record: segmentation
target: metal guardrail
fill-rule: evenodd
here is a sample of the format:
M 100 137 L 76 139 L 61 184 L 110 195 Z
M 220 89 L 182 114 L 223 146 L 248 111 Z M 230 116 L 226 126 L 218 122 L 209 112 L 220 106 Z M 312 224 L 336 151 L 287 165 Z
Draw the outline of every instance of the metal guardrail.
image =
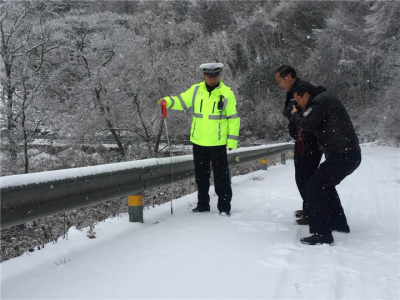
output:
M 37 140 L 59 141 L 63 141 L 61 140 L 67 141 L 71 139 L 76 141 L 76 138 L 61 137 L 53 135 L 33 135 L 32 137 L 32 141 Z M 95 142 L 107 144 L 116 144 L 116 143 L 115 139 L 111 136 L 109 137 L 94 137 L 93 139 Z M 192 144 L 190 140 L 179 140 L 171 139 L 170 143 L 175 144 L 186 145 L 190 145 Z M 125 143 L 132 141 L 131 140 L 131 139 L 124 137 L 120 140 Z M 165 144 L 167 143 L 167 139 L 161 139 L 160 142 Z M 89 142 L 87 140 L 83 142 Z
M 193 155 L 186 155 L 168 158 L 152 159 L 88 167 L 35 173 L 0 177 L 1 209 L 1 229 L 21 224 L 74 209 L 78 209 L 118 197 L 138 194 L 148 189 L 170 184 L 172 180 L 172 164 L 173 166 L 173 178 L 174 182 L 180 181 L 194 177 Z M 228 162 L 230 167 L 239 165 L 294 149 L 292 143 L 280 144 L 242 148 L 228 152 Z

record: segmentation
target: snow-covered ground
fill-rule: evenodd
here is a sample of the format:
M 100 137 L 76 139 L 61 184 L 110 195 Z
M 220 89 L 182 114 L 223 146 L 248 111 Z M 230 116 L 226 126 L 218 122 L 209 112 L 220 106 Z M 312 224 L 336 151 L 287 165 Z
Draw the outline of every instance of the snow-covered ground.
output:
M 398 148 L 362 146 L 363 158 L 361 166 L 340 184 L 338 188 L 351 230 L 350 234 L 334 232 L 335 245 L 306 246 L 299 243 L 300 238 L 308 235 L 308 227 L 294 225 L 293 211 L 301 208 L 301 201 L 295 185 L 293 161 L 287 161 L 287 165 L 276 165 L 267 170 L 232 178 L 233 193 L 231 217 L 220 217 L 217 212 L 215 195 L 212 191 L 211 213 L 190 213 L 196 202 L 196 193 L 173 201 L 174 215 L 170 215 L 170 203 L 144 212 L 145 224 L 130 223 L 127 216 L 107 220 L 96 227 L 96 239 L 86 238 L 86 232 L 70 228 L 68 239 L 49 245 L 43 250 L 24 255 L 1 264 L 1 299 L 284 299 L 399 299 L 400 271 L 399 245 L 400 235 L 400 154 Z

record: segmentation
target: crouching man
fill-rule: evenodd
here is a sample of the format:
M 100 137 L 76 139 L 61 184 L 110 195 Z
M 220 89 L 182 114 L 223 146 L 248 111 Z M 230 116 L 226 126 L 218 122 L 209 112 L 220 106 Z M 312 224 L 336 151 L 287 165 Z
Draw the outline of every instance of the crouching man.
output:
M 321 150 L 325 155 L 325 160 L 311 178 L 306 186 L 307 208 L 311 236 L 300 239 L 301 243 L 309 245 L 324 244 L 330 244 L 334 242 L 332 231 L 349 233 L 350 229 L 338 194 L 335 187 L 346 177 L 359 167 L 361 160 L 361 152 L 358 139 L 349 115 L 341 102 L 323 87 L 316 87 L 309 83 L 304 81 L 294 89 L 294 97 L 301 112 L 293 105 L 291 120 L 298 127 L 306 131 L 312 131 L 316 137 Z

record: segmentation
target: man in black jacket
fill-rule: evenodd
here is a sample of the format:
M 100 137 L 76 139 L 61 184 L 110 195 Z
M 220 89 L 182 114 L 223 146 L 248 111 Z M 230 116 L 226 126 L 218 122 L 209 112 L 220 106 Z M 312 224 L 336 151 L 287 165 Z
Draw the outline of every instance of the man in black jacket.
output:
M 317 170 L 322 157 L 322 153 L 319 148 L 315 137 L 313 133 L 304 131 L 298 128 L 294 123 L 290 121 L 292 106 L 295 102 L 293 98 L 293 90 L 303 81 L 298 77 L 297 77 L 295 69 L 292 67 L 287 65 L 283 65 L 276 70 L 275 74 L 275 78 L 281 88 L 287 91 L 285 104 L 283 112 L 284 116 L 288 118 L 289 122 L 289 133 L 292 138 L 296 140 L 294 150 L 295 179 L 298 189 L 303 200 L 303 209 L 295 211 L 295 216 L 299 218 L 296 222 L 300 225 L 307 225 L 309 222 L 306 216 L 308 214 L 305 212 L 306 202 L 306 186 L 309 180 Z
M 333 244 L 332 231 L 351 232 L 338 194 L 335 187 L 346 177 L 352 173 L 361 164 L 361 152 L 358 139 L 348 113 L 341 102 L 323 87 L 316 87 L 304 81 L 294 89 L 294 97 L 298 106 L 292 106 L 291 122 L 301 129 L 312 133 L 316 136 L 320 149 L 325 155 L 325 160 L 308 182 L 306 187 L 307 209 L 311 236 L 300 240 L 304 244 L 312 245 L 324 243 Z

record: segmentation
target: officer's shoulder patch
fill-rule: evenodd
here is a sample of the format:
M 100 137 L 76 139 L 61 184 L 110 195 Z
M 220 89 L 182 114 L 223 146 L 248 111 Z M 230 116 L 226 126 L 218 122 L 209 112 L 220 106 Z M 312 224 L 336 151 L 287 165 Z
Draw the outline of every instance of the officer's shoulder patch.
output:
M 313 108 L 308 108 L 303 114 L 304 117 L 306 117 L 312 112 Z

